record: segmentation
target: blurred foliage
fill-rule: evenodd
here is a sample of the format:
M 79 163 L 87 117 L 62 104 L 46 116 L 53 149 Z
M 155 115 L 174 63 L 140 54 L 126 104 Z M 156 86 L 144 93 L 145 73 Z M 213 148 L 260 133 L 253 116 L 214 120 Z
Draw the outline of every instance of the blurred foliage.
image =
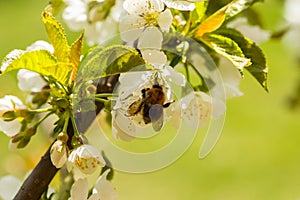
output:
M 287 107 L 286 100 L 296 87 L 295 83 L 299 79 L 297 67 L 298 63 L 280 40 L 273 40 L 260 45 L 267 56 L 268 64 L 270 66 L 269 79 L 270 94 L 265 93 L 260 87 L 254 87 L 255 79 L 248 75 L 242 82 L 241 88 L 245 96 L 228 101 L 227 116 L 222 136 L 216 147 L 209 156 L 202 160 L 198 159 L 199 147 L 203 139 L 203 135 L 198 135 L 192 145 L 184 155 L 172 165 L 164 169 L 149 174 L 131 174 L 116 172 L 113 180 L 120 200 L 150 199 L 195 200 L 201 199 L 210 200 L 254 200 L 294 200 L 300 198 L 299 186 L 300 182 L 300 156 L 299 113 L 291 112 Z M 0 24 L 2 28 L 0 34 L 0 57 L 2 58 L 11 50 L 15 48 L 23 49 L 38 39 L 43 39 L 47 40 L 43 25 L 40 19 L 41 12 L 48 1 L 32 1 L 14 0 L 10 1 L 0 1 L 0 9 L 1 13 Z M 39 134 L 25 150 L 15 152 L 8 149 L 8 139 L 4 134 L 0 134 L 1 155 L 0 176 L 10 173 L 22 179 L 24 178 L 26 172 L 34 166 L 48 145 L 47 135 Z M 283 2 L 279 0 L 265 0 L 265 2 L 256 4 L 253 9 L 261 15 L 260 21 L 263 27 L 275 31 L 284 21 L 282 17 Z M 0 80 L 0 96 L 7 94 L 13 94 L 24 97 L 17 88 L 14 71 L 3 76 Z

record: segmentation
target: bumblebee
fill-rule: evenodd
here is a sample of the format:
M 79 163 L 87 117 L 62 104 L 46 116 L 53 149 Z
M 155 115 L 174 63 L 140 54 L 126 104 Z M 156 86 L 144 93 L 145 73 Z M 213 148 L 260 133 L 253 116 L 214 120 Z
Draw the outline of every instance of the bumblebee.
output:
M 171 103 L 164 103 L 166 99 L 166 96 L 161 86 L 157 84 L 153 84 L 152 88 L 145 88 L 141 90 L 142 95 L 139 99 L 131 104 L 128 109 L 128 114 L 131 116 L 142 115 L 143 120 L 145 124 L 153 123 L 152 124 L 152 126 L 155 131 L 160 131 L 161 127 L 162 129 L 164 119 L 163 114 L 163 108 L 167 108 Z

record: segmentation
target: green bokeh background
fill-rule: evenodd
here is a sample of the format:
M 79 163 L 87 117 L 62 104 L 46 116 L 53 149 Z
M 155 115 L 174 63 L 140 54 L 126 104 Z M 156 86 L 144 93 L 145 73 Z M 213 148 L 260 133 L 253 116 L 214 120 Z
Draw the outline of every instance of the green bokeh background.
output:
M 120 200 L 156 199 L 177 200 L 293 200 L 300 199 L 300 111 L 290 110 L 287 105 L 287 98 L 293 92 L 298 76 L 297 61 L 287 46 L 282 41 L 274 40 L 261 44 L 266 55 L 270 67 L 269 74 L 269 86 L 270 92 L 266 93 L 253 78 L 247 73 L 240 87 L 245 96 L 227 101 L 227 115 L 223 131 L 220 139 L 216 146 L 209 156 L 202 160 L 198 160 L 198 154 L 202 139 L 201 135 L 197 136 L 192 145 L 179 160 L 170 166 L 155 172 L 144 174 L 131 174 L 116 172 L 113 182 L 117 190 Z M 4 57 L 10 50 L 17 48 L 23 49 L 38 39 L 43 39 L 47 40 L 43 25 L 40 18 L 40 13 L 48 1 L 18 0 L 2 1 L 0 3 L 0 58 Z M 32 169 L 49 144 L 46 136 L 42 134 L 34 138 L 32 143 L 24 150 L 12 151 L 7 148 L 9 139 L 4 134 L 0 134 L 0 176 L 11 173 L 23 180 L 26 170 Z M 273 30 L 284 22 L 282 16 L 283 5 L 281 1 L 271 0 L 265 0 L 265 3 L 256 4 L 255 9 L 260 11 L 265 28 Z M 0 77 L 0 98 L 6 94 L 15 94 L 24 99 L 25 95 L 19 92 L 15 80 L 15 74 L 11 73 Z

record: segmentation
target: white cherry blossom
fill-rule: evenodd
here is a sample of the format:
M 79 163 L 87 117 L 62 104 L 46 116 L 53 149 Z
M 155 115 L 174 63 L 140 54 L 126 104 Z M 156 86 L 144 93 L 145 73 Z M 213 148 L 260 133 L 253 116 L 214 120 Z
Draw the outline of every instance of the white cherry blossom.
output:
M 7 95 L 2 98 L 0 98 L 0 131 L 4 132 L 7 136 L 11 137 L 18 133 L 20 131 L 21 125 L 18 119 L 18 118 L 11 121 L 5 121 L 1 118 L 4 113 L 8 111 L 12 111 L 16 109 L 26 109 L 22 102 L 18 97 L 10 95 Z
M 31 70 L 20 69 L 17 74 L 18 82 L 18 87 L 23 91 L 36 92 L 40 92 L 42 89 L 46 84 L 45 80 L 42 78 L 40 74 L 30 71 Z
M 186 1 L 178 0 L 163 0 L 163 1 L 166 5 L 167 7 L 172 8 L 179 10 L 186 11 L 190 11 L 194 10 L 196 6 L 195 5 L 193 2 L 199 2 L 203 0 Z
M 144 29 L 148 27 L 154 27 L 163 31 L 168 31 L 172 23 L 172 15 L 170 9 L 165 9 L 163 1 L 159 0 L 125 0 L 123 6 L 127 13 L 122 19 L 119 26 L 121 37 L 125 42 L 129 42 L 134 41 L 141 37 L 147 39 L 147 37 L 141 35 L 145 34 Z M 155 40 L 148 40 L 149 43 L 155 42 Z M 142 38 L 138 43 L 144 42 Z M 159 47 L 162 45 L 160 43 Z
M 123 0 L 100 0 L 96 1 L 88 0 L 64 0 L 67 5 L 63 13 L 63 18 L 70 29 L 74 31 L 78 31 L 85 30 L 85 34 L 87 41 L 89 45 L 100 44 L 102 43 L 112 36 L 117 33 L 118 27 L 117 23 L 119 19 L 122 12 L 122 8 Z
M 239 86 L 242 79 L 241 73 L 226 59 L 225 58 L 221 58 L 219 67 L 218 68 L 219 71 L 222 78 L 222 85 L 217 86 L 217 87 L 212 89 L 216 91 L 221 89 L 220 88 L 220 87 L 224 87 L 225 91 L 226 99 L 230 99 L 236 97 L 242 96 L 243 94 L 244 93 L 240 91 Z
M 285 3 L 284 16 L 287 22 L 288 26 L 288 32 L 284 35 L 283 40 L 283 44 L 286 44 L 291 50 L 290 52 L 294 54 L 296 55 L 294 56 L 299 56 L 300 43 L 294 41 L 298 41 L 300 33 L 300 14 L 299 9 L 300 11 L 300 1 L 296 0 L 286 0 Z
M 136 133 L 141 133 L 147 127 L 143 120 L 142 115 L 129 116 L 128 112 L 129 106 L 140 99 L 141 99 L 141 90 L 148 88 L 152 88 L 155 83 L 161 86 L 166 98 L 164 103 L 169 103 L 174 102 L 174 96 L 171 85 L 176 85 L 179 87 L 183 87 L 186 83 L 185 77 L 181 74 L 175 71 L 172 67 L 166 65 L 166 67 L 152 71 L 142 72 L 129 72 L 125 74 L 121 74 L 119 79 L 120 85 L 117 91 L 119 95 L 114 106 L 112 110 L 112 116 L 113 134 L 116 138 L 121 139 L 130 140 L 138 134 Z M 164 120 L 168 120 L 169 116 L 165 115 Z
M 176 102 L 172 104 L 172 108 L 168 111 L 173 113 L 173 125 L 178 129 L 181 123 L 181 119 L 185 121 L 187 125 L 195 130 L 199 128 L 204 128 L 207 124 L 210 119 L 215 119 L 221 116 L 225 113 L 226 109 L 225 102 L 217 98 L 211 96 L 203 92 L 195 91 L 196 92 L 191 92 Z
M 245 18 L 237 18 L 228 24 L 228 27 L 237 29 L 239 31 L 245 36 L 247 37 L 256 43 L 259 43 L 257 44 L 267 41 L 269 38 L 270 40 L 271 33 L 268 31 L 264 30 L 257 25 L 250 25 L 247 19 Z
M 299 14 L 300 6 L 300 1 L 296 0 L 286 0 L 285 3 L 285 12 L 284 14 L 286 19 L 290 24 L 295 25 L 299 25 L 300 23 L 300 12 Z
M 0 199 L 5 200 L 9 200 L 13 199 L 13 198 L 18 191 L 22 183 L 20 180 L 13 176 L 9 175 L 5 176 L 0 178 Z
M 117 198 L 117 194 L 112 184 L 107 180 L 107 176 L 110 171 L 111 170 L 106 170 L 98 179 L 92 191 L 92 195 L 89 197 L 88 196 L 89 189 L 88 182 L 87 178 L 81 178 L 75 181 L 71 188 L 70 196 L 69 200 L 116 200 Z
M 97 169 L 99 167 L 101 167 L 105 165 L 105 161 L 102 156 L 97 149 L 90 145 L 83 145 L 72 151 L 68 159 L 67 166 L 68 170 L 70 171 L 74 168 L 78 169 L 84 174 L 90 174 L 94 173 Z

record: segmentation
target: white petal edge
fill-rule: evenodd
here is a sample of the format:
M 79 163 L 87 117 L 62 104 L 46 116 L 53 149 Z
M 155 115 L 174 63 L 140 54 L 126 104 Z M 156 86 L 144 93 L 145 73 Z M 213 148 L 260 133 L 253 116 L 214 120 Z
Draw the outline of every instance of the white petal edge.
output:
M 160 50 L 162 45 L 163 37 L 162 33 L 158 28 L 154 27 L 148 27 L 142 32 L 139 38 L 138 44 L 137 48 L 141 50 L 148 49 L 153 49 Z
M 185 1 L 171 0 L 163 0 L 167 7 L 172 8 L 179 10 L 186 11 L 191 11 L 195 9 L 196 7 L 194 3 L 189 2 Z M 195 2 L 197 2 L 196 0 Z
M 95 187 L 93 191 L 93 193 L 98 193 L 100 198 L 100 199 L 107 200 L 116 200 L 117 198 L 117 194 L 112 184 L 107 180 L 107 176 L 110 171 L 111 170 L 106 170 L 98 179 L 95 185 Z
M 164 76 L 168 79 L 167 80 L 181 86 L 184 86 L 186 84 L 186 80 L 184 75 L 176 71 L 170 66 L 166 66 L 164 70 L 163 71 Z
M 38 92 L 40 92 L 42 89 L 46 84 L 45 80 L 42 78 L 40 74 L 38 74 L 38 73 L 23 69 L 20 69 L 17 74 L 18 83 L 18 87 L 23 91 Z
M 172 24 L 173 18 L 172 14 L 170 10 L 171 9 L 167 9 L 159 15 L 157 20 L 158 22 L 159 27 L 163 30 L 162 31 L 168 32 Z
M 135 41 L 141 34 L 143 32 L 144 26 L 146 23 L 146 21 L 142 18 L 138 16 L 128 15 L 124 17 L 123 18 L 120 22 L 119 27 L 119 28 L 121 39 L 126 42 L 128 42 Z
M 157 50 L 141 50 L 141 53 L 144 60 L 145 60 L 153 66 L 157 68 L 162 68 L 167 62 L 167 57 L 164 52 Z
M 13 198 L 19 189 L 22 183 L 20 180 L 13 176 L 9 175 L 5 176 L 0 178 L 0 195 L 1 199 L 5 200 L 9 200 L 13 199 Z
M 88 180 L 86 178 L 82 179 L 81 178 L 79 179 L 73 183 L 70 193 L 71 197 L 70 196 L 69 200 L 86 200 L 88 196 L 88 191 L 89 189 L 88 184 Z

